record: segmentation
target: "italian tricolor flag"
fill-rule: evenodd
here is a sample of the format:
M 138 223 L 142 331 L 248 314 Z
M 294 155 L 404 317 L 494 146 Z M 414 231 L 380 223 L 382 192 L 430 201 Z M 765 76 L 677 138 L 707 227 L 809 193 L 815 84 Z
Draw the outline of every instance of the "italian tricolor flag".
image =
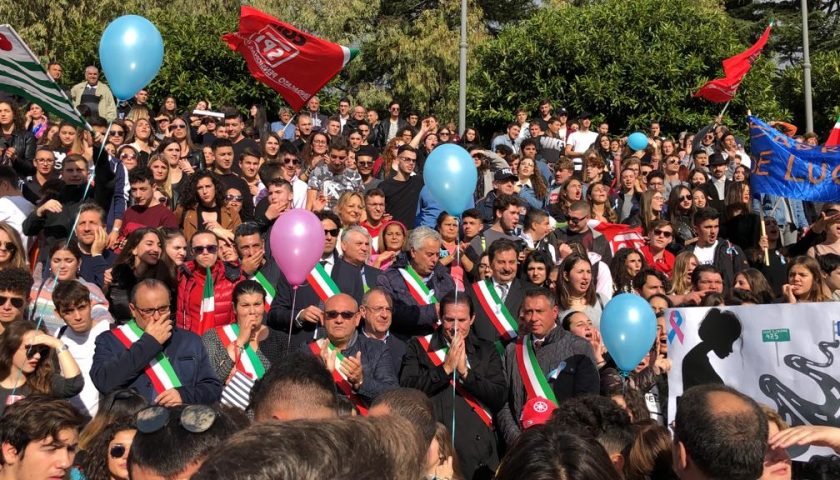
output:
M 205 331 L 205 326 L 209 326 L 213 325 L 214 321 L 215 302 L 214 301 L 214 284 L 211 269 L 207 267 L 204 287 L 203 292 L 203 297 L 201 305 L 201 319 L 202 331 Z
M 826 141 L 825 146 L 836 146 L 840 145 L 840 116 L 837 120 Z

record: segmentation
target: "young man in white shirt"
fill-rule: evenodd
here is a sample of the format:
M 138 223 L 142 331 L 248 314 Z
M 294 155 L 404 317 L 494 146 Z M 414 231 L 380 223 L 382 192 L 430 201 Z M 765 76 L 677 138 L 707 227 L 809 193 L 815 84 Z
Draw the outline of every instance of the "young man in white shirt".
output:
M 82 413 L 92 417 L 96 414 L 99 404 L 99 393 L 90 378 L 90 371 L 93 361 L 96 336 L 110 329 L 110 324 L 103 320 L 95 321 L 91 314 L 92 305 L 89 289 L 83 284 L 75 280 L 60 281 L 53 291 L 53 301 L 57 313 L 64 321 L 66 325 L 57 331 L 56 337 L 60 338 L 78 364 L 84 378 L 84 387 L 78 395 L 69 400 Z

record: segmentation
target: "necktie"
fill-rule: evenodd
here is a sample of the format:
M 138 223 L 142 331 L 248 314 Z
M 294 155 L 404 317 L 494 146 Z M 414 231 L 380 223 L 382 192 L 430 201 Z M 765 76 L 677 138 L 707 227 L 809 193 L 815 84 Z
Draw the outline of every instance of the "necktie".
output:
M 503 284 L 498 284 L 499 291 L 502 302 L 504 302 L 508 293 L 509 288 L 507 285 Z
M 319 262 L 322 267 L 326 267 L 327 263 L 329 263 L 325 260 L 322 260 Z

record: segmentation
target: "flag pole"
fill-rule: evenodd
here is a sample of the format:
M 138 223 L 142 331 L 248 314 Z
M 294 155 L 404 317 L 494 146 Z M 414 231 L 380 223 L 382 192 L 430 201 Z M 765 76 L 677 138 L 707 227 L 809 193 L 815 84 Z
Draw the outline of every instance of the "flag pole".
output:
M 728 107 L 730 104 L 731 100 L 729 101 L 727 101 L 722 110 L 718 116 L 721 120 L 722 122 L 722 118 L 728 108 Z
M 806 133 L 813 132 L 813 113 L 811 83 L 811 71 L 808 23 L 808 5 L 807 0 L 801 0 L 802 20 L 803 61 L 803 75 L 806 129 Z
M 466 100 L 467 78 L 467 24 L 468 20 L 467 9 L 467 0 L 461 0 L 461 37 L 459 47 L 460 52 L 459 67 L 459 126 L 458 124 L 459 135 L 463 135 L 466 127 Z

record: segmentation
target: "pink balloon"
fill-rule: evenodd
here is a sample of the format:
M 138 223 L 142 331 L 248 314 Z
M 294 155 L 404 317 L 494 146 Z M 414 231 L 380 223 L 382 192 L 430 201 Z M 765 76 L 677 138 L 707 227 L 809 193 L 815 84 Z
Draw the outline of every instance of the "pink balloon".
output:
M 296 286 L 303 284 L 307 276 L 322 256 L 325 243 L 325 236 L 322 224 L 315 214 L 305 209 L 292 209 L 280 215 L 275 222 L 270 233 L 270 239 L 271 253 L 276 263 L 290 284 Z

